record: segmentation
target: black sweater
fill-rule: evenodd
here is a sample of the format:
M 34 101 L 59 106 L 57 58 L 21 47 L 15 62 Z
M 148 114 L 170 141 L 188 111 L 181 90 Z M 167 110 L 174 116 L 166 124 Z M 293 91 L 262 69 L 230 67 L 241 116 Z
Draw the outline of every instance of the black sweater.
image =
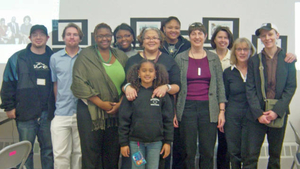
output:
M 176 84 L 180 87 L 181 86 L 180 75 L 180 70 L 177 64 L 174 59 L 170 56 L 164 53 L 162 53 L 159 57 L 157 61 L 158 64 L 160 64 L 164 65 L 168 73 L 169 77 L 169 84 Z M 144 59 L 139 53 L 129 58 L 126 64 L 125 69 L 126 75 L 131 66 L 132 66 L 135 64 L 137 64 L 142 60 Z M 124 84 L 126 84 L 125 82 Z
M 239 112 L 242 110 L 246 110 L 245 112 L 245 116 L 248 108 L 249 108 L 249 106 L 247 101 L 246 92 L 246 82 L 244 82 L 239 71 L 235 68 L 233 69 L 230 67 L 228 67 L 224 72 L 223 74 L 226 97 L 228 101 L 226 104 L 226 114 L 229 113 L 234 113 Z
M 169 144 L 173 141 L 173 117 L 172 104 L 169 95 L 165 95 L 164 97 L 160 98 L 151 98 L 154 88 L 152 87 L 148 88 L 140 87 L 137 98 L 133 101 L 128 101 L 124 96 L 119 110 L 119 140 L 120 146 L 124 146 L 129 145 L 129 141 L 151 142 L 162 141 Z
M 189 41 L 180 35 L 178 38 L 178 42 L 175 44 L 175 48 L 176 50 L 171 54 L 168 49 L 169 45 L 166 41 L 164 43 L 162 48 L 160 48 L 161 52 L 165 53 L 173 57 L 174 58 L 180 53 L 190 48 L 191 46 L 190 41 Z

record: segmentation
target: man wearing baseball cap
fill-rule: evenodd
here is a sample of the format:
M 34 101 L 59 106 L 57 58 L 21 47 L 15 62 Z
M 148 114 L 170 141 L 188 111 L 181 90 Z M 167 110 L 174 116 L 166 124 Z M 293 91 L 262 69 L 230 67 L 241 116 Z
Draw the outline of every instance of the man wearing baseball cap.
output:
M 15 119 L 19 135 L 19 141 L 27 140 L 31 142 L 33 148 L 36 136 L 38 137 L 40 147 L 41 163 L 43 169 L 53 169 L 53 157 L 50 128 L 50 119 L 53 118 L 47 115 L 53 114 L 55 108 L 54 101 L 53 85 L 51 81 L 51 73 L 49 67 L 49 60 L 53 52 L 46 44 L 49 37 L 48 35 L 47 28 L 43 25 L 35 25 L 31 27 L 29 39 L 31 41 L 26 48 L 17 52 L 10 57 L 5 67 L 1 92 L 1 97 L 2 101 L 1 108 L 4 109 L 7 114 L 8 118 Z M 32 149 L 25 164 L 27 169 L 34 169 L 33 162 L 33 152 Z
M 260 38 L 265 47 L 263 49 L 260 53 L 254 56 L 249 59 L 246 86 L 246 92 L 248 101 L 250 108 L 249 112 L 247 112 L 248 126 L 248 138 L 247 145 L 248 149 L 245 161 L 244 162 L 243 168 L 247 169 L 257 168 L 257 164 L 260 152 L 260 150 L 266 134 L 267 134 L 269 146 L 269 155 L 268 168 L 280 168 L 280 157 L 286 126 L 286 124 L 289 112 L 289 105 L 296 89 L 296 75 L 295 62 L 288 63 L 285 59 L 286 55 L 286 51 L 277 46 L 276 42 L 279 37 L 278 28 L 272 23 L 265 23 L 254 32 Z M 263 75 L 265 80 L 264 87 L 266 95 L 266 99 L 276 99 L 277 101 L 273 108 L 270 110 L 265 110 L 265 99 L 262 94 L 260 71 L 260 63 L 259 54 L 261 57 L 263 68 Z M 284 119 L 284 123 L 282 127 L 274 128 L 266 125 L 278 118 Z

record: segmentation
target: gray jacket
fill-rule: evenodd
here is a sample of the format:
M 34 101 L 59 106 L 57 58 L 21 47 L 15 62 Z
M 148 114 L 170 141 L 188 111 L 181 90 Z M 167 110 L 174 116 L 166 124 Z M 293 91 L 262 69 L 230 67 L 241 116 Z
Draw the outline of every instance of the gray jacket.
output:
M 220 61 L 218 56 L 215 54 L 207 50 L 205 50 L 207 54 L 211 76 L 209 90 L 209 104 L 210 118 L 210 122 L 217 122 L 218 120 L 218 116 L 220 111 L 219 108 L 219 103 L 223 103 L 227 102 L 225 94 L 225 91 L 223 81 L 222 73 L 223 73 Z M 189 53 L 190 49 L 187 50 L 177 55 L 175 59 L 181 71 L 181 89 L 178 95 L 177 103 L 176 108 L 177 106 L 177 113 L 176 113 L 178 121 L 181 121 L 181 119 L 185 105 L 186 98 L 187 94 L 187 73 L 189 58 Z

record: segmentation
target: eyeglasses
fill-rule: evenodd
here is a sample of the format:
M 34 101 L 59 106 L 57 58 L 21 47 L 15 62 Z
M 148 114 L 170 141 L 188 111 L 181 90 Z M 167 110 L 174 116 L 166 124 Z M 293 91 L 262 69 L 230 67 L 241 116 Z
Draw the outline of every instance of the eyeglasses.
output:
M 74 37 L 78 37 L 80 35 L 76 33 L 72 34 L 73 33 L 67 33 L 66 36 L 72 36 L 73 34 Z
M 119 40 L 125 38 L 130 38 L 131 36 L 131 34 L 127 34 L 123 36 L 117 36 L 116 39 Z
M 236 48 L 236 51 L 241 52 L 242 51 L 247 52 L 251 49 L 247 48 Z
M 160 38 L 156 37 L 151 37 L 153 38 L 149 37 L 145 37 L 147 38 L 144 38 L 144 40 L 149 41 L 153 40 L 154 41 L 160 40 Z
M 36 38 L 39 36 L 40 37 L 46 37 L 46 34 L 42 33 L 33 33 L 31 36 L 31 37 Z
M 205 26 L 203 24 L 199 22 L 194 22 L 196 23 L 193 23 L 189 26 L 192 27 L 200 27 Z
M 96 35 L 96 38 L 103 39 L 104 38 L 108 38 L 106 39 L 112 38 L 112 35 L 110 34 L 106 34 L 108 35 Z

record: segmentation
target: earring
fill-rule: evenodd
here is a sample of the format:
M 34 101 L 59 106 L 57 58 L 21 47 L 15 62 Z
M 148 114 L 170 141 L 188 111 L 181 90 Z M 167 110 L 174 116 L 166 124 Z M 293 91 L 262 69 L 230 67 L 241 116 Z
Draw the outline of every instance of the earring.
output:
M 139 78 L 140 78 L 139 74 L 138 77 Z
M 156 79 L 156 76 L 153 78 Z

